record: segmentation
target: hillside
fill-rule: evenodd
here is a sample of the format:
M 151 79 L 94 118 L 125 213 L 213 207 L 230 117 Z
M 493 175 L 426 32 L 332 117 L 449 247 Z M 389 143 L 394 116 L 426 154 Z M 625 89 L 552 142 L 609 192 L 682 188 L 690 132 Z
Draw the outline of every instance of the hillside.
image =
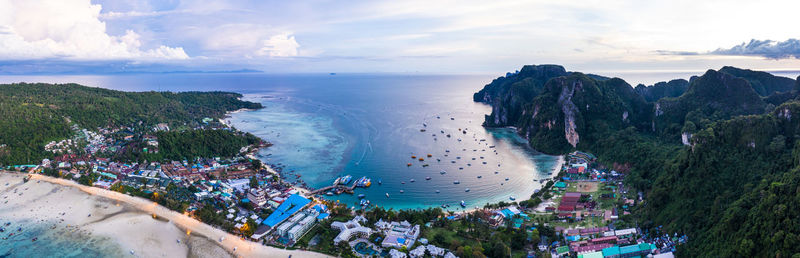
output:
M 20 164 L 37 163 L 42 159 L 53 155 L 45 151 L 44 146 L 46 142 L 70 138 L 74 133 L 73 127 L 95 130 L 99 127 L 127 125 L 150 126 L 160 123 L 167 123 L 171 125 L 181 125 L 206 118 L 221 118 L 226 112 L 244 108 L 261 108 L 260 104 L 239 100 L 240 94 L 224 92 L 185 92 L 181 93 L 163 92 L 126 92 L 82 86 L 75 84 L 0 84 L 0 149 L 0 164 Z
M 761 96 L 768 96 L 777 93 L 791 91 L 794 87 L 795 81 L 789 78 L 779 76 L 775 76 L 767 72 L 755 71 L 747 69 L 741 69 L 729 66 L 725 66 L 719 70 L 719 72 L 726 73 L 747 80 L 755 91 L 757 93 Z
M 671 97 L 677 97 L 681 95 L 688 90 L 689 82 L 683 79 L 676 79 L 668 82 L 659 82 L 651 86 L 647 86 L 640 84 L 635 87 L 635 91 L 640 95 L 644 97 L 646 101 L 651 102 L 656 101 L 662 98 Z
M 532 147 L 550 153 L 564 153 L 575 149 L 593 152 L 609 167 L 621 166 L 630 168 L 625 182 L 644 194 L 645 202 L 634 213 L 637 223 L 645 228 L 663 226 L 666 231 L 688 235 L 691 240 L 679 248 L 678 256 L 709 257 L 785 257 L 800 252 L 800 231 L 798 226 L 800 201 L 796 193 L 800 186 L 800 121 L 796 118 L 800 111 L 800 103 L 796 91 L 773 92 L 781 97 L 762 98 L 748 80 L 726 72 L 710 70 L 701 76 L 692 78 L 685 93 L 649 102 L 618 77 L 607 81 L 598 81 L 575 72 L 549 80 L 539 95 L 529 98 L 517 123 L 496 125 L 487 119 L 485 126 L 516 126 L 522 135 L 527 137 Z
M 687 130 L 691 133 L 695 129 L 689 128 L 683 131 L 684 122 L 689 121 L 698 126 L 705 127 L 712 121 L 727 119 L 733 116 L 740 115 L 760 114 L 765 112 L 766 104 L 752 88 L 747 80 L 724 73 L 712 70 L 708 70 L 705 74 L 697 78 L 691 82 L 687 91 L 682 95 L 676 98 L 667 98 L 658 100 L 655 104 L 655 111 L 656 118 L 654 122 L 656 130 L 668 136 L 673 138 Z

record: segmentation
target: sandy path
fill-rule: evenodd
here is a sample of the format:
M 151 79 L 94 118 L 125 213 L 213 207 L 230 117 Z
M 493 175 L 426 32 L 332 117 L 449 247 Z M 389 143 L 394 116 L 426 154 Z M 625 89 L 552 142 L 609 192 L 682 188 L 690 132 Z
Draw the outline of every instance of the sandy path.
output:
M 98 188 L 80 185 L 73 181 L 32 174 L 32 180 L 24 184 L 20 183 L 25 174 L 0 172 L 0 196 L 10 196 L 9 202 L 0 206 L 0 216 L 21 216 L 32 217 L 42 221 L 63 220 L 62 224 L 76 226 L 86 233 L 110 237 L 126 251 L 133 250 L 137 256 L 144 257 L 282 257 L 328 257 L 323 254 L 304 251 L 292 251 L 267 246 L 244 240 L 179 213 L 170 210 L 148 200 Z M 17 189 L 24 195 L 12 194 L 13 189 Z M 224 236 L 223 242 L 217 241 Z M 153 219 L 153 213 L 158 219 Z

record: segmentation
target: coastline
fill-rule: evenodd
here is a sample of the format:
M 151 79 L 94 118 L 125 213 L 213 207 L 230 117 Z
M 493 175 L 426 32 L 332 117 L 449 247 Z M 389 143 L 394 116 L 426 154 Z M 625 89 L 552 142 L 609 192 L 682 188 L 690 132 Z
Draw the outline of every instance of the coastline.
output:
M 237 110 L 233 111 L 226 112 L 223 117 L 219 119 L 219 122 L 228 127 L 233 129 L 237 131 L 242 131 L 235 128 L 224 119 L 231 117 L 229 115 L 241 112 L 245 112 L 256 111 L 257 109 L 242 108 Z M 250 154 L 245 157 L 255 160 L 261 161 L 261 169 L 265 170 L 269 173 L 275 176 L 280 179 L 281 177 L 280 173 L 273 169 L 270 164 Z M 298 185 L 292 184 L 292 187 L 300 192 L 301 194 L 306 195 L 310 194 L 313 191 Z M 258 136 L 255 136 L 263 142 L 269 142 L 264 139 Z
M 100 236 L 113 240 L 126 254 L 130 249 L 138 256 L 152 257 L 160 256 L 237 257 L 251 257 L 255 256 L 286 257 L 290 255 L 304 257 L 329 257 L 324 254 L 306 251 L 280 249 L 241 239 L 236 236 L 161 206 L 151 201 L 103 189 L 81 185 L 73 181 L 34 174 L 0 171 L 0 195 L 9 196 L 12 188 L 23 191 L 19 196 L 13 196 L 8 203 L 0 205 L 0 218 L 33 218 L 35 223 L 53 224 L 62 227 L 67 225 L 86 234 Z M 23 184 L 22 179 L 27 175 L 32 179 Z M 64 211 L 66 215 L 58 215 Z M 223 241 L 217 241 L 224 237 Z
M 526 193 L 518 192 L 509 192 L 503 196 L 516 196 L 516 200 L 512 201 L 505 197 L 494 201 L 488 200 L 484 201 L 480 199 L 475 203 L 480 203 L 480 206 L 470 205 L 465 208 L 458 207 L 457 204 L 445 210 L 453 212 L 457 214 L 465 214 L 483 210 L 483 204 L 498 204 L 499 202 L 512 203 L 518 203 L 524 200 L 528 200 L 530 196 L 544 187 L 544 183 L 537 183 L 541 180 L 553 180 L 557 175 L 558 171 L 564 163 L 564 155 L 555 155 L 547 154 L 532 148 L 527 139 L 518 134 L 517 128 L 510 126 L 504 127 L 483 127 L 487 129 L 508 129 L 512 131 L 515 137 L 519 137 L 519 139 L 510 139 L 511 142 L 517 142 L 524 143 L 524 149 L 530 153 L 534 153 L 557 157 L 553 167 L 553 173 L 549 175 L 542 175 L 543 177 L 535 180 L 529 184 L 541 184 L 538 186 L 533 186 L 531 191 Z M 247 108 L 227 112 L 220 121 L 229 127 L 234 128 L 232 121 L 226 120 L 234 114 L 248 112 L 257 111 L 261 109 L 245 109 Z M 271 167 L 270 163 L 257 157 L 256 155 L 246 155 L 251 159 L 257 159 L 262 161 L 262 168 L 268 172 L 281 178 L 281 174 Z M 307 195 L 313 192 L 314 188 L 307 188 L 300 184 L 296 183 L 289 183 L 293 188 L 298 190 L 302 194 Z M 440 205 L 427 206 L 419 205 L 414 207 L 403 207 L 397 209 L 407 209 L 412 210 L 417 209 L 436 208 Z M 265 140 L 254 132 L 236 128 L 236 130 L 250 133 L 262 140 Z M 323 199 L 330 200 L 337 200 L 333 199 L 325 198 L 326 196 L 320 194 L 315 196 Z M 356 206 L 347 205 L 350 207 L 360 208 Z M 450 210 L 453 208 L 458 208 L 460 209 Z M 536 173 L 536 170 L 529 172 Z

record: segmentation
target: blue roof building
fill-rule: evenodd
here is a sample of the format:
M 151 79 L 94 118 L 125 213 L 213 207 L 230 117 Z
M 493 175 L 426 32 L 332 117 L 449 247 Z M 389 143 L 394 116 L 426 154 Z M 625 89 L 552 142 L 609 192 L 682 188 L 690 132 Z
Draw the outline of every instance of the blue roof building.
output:
M 274 212 L 261 223 L 263 224 L 272 227 L 280 223 L 307 205 L 312 201 L 298 194 L 293 194 L 286 199 L 280 206 L 278 206 Z

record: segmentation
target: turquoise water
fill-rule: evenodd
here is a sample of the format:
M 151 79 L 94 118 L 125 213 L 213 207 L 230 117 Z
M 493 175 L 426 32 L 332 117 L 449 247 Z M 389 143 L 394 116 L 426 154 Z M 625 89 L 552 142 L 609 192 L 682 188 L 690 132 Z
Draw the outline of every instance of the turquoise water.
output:
M 118 245 L 106 238 L 92 236 L 65 228 L 63 224 L 58 224 L 57 229 L 51 229 L 47 225 L 40 223 L 30 223 L 30 220 L 17 220 L 13 221 L 6 218 L 0 218 L 5 232 L 0 233 L 0 257 L 118 257 L 126 255 Z M 12 222 L 11 226 L 5 226 L 5 222 Z M 22 231 L 16 230 L 22 226 Z M 38 239 L 32 242 L 33 237 Z M 8 236 L 13 232 L 14 236 Z
M 129 91 L 166 90 L 177 91 L 197 91 L 218 90 L 244 93 L 246 99 L 263 103 L 266 108 L 256 111 L 235 113 L 229 120 L 235 127 L 255 134 L 276 144 L 260 153 L 263 160 L 273 164 L 285 165 L 284 176 L 290 180 L 300 179 L 314 188 L 330 185 L 337 176 L 349 174 L 356 178 L 363 176 L 371 177 L 374 183 L 369 189 L 356 189 L 356 194 L 327 197 L 351 204 L 356 203 L 358 194 L 363 194 L 374 204 L 389 208 L 420 208 L 450 205 L 453 210 L 462 208 L 458 205 L 463 199 L 469 208 L 514 197 L 521 201 L 540 187 L 539 180 L 548 176 L 560 163 L 560 157 L 543 155 L 531 149 L 510 129 L 484 129 L 481 125 L 484 116 L 492 111 L 488 105 L 472 102 L 472 95 L 495 77 L 491 75 L 394 75 L 346 74 L 334 75 L 202 74 L 136 74 L 99 76 L 14 76 L 0 77 L 0 81 L 75 82 L 87 85 Z M 410 159 L 412 155 L 424 157 L 425 162 Z M 457 129 L 466 129 L 466 135 Z
M 372 187 L 357 189 L 354 195 L 324 196 L 350 205 L 358 201 L 356 195 L 363 194 L 374 204 L 389 208 L 413 208 L 436 207 L 447 204 L 454 210 L 461 209 L 459 204 L 463 199 L 469 207 L 516 198 L 524 199 L 540 187 L 539 180 L 548 176 L 560 163 L 560 157 L 541 154 L 527 147 L 525 140 L 516 135 L 512 129 L 486 129 L 481 126 L 484 115 L 490 113 L 490 107 L 471 100 L 472 93 L 488 81 L 476 76 L 322 76 L 309 81 L 275 89 L 268 86 L 263 92 L 247 94 L 245 99 L 262 103 L 267 107 L 261 110 L 237 113 L 227 120 L 239 129 L 253 133 L 272 142 L 276 145 L 262 151 L 261 158 L 269 163 L 285 165 L 283 172 L 288 181 L 297 181 L 297 176 L 310 187 L 319 188 L 330 185 L 336 177 L 347 174 L 357 178 L 365 176 L 373 180 Z M 412 155 L 426 160 L 411 159 Z

